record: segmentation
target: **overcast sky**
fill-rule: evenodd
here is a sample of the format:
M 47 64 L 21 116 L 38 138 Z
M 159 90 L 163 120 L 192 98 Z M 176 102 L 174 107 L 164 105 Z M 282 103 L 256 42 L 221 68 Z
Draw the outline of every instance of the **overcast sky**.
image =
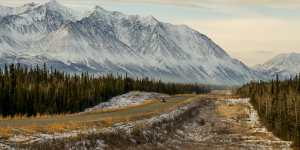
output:
M 60 3 L 78 10 L 85 10 L 92 9 L 95 5 L 99 5 L 109 10 L 121 11 L 128 14 L 151 15 L 162 21 L 177 24 L 185 24 L 207 35 L 228 52 L 233 57 L 237 58 L 251 66 L 263 62 L 280 53 L 296 52 L 300 52 L 300 0 L 56 0 Z M 0 0 L 0 5 L 17 6 L 31 2 L 44 3 L 48 0 Z

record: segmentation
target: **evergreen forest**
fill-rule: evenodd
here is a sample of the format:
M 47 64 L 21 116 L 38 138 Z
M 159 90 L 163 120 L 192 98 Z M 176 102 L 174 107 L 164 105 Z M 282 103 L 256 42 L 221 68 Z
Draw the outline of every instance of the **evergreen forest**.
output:
M 204 93 L 209 91 L 208 86 L 193 84 L 187 84 L 165 83 L 147 78 L 135 79 L 120 75 L 116 76 L 111 74 L 104 76 L 100 76 L 96 77 L 87 73 L 77 74 L 68 74 L 52 68 L 47 68 L 46 63 L 42 66 L 28 67 L 22 66 L 19 64 L 10 64 L 0 69 L 0 115 L 5 116 L 23 115 L 28 116 L 34 116 L 38 114 L 52 114 L 73 113 L 82 111 L 87 108 L 108 100 L 112 97 L 118 95 L 131 91 L 140 91 L 157 92 L 170 94 L 185 93 L 190 93 L 194 92 L 199 93 Z
M 293 141 L 295 146 L 299 147 L 300 143 L 300 81 L 300 77 L 297 76 L 288 80 L 283 81 L 279 81 L 278 77 L 274 80 L 267 82 L 259 81 L 261 82 L 252 82 L 244 86 L 237 90 L 238 94 L 244 97 L 250 97 L 253 105 L 258 112 L 260 117 L 265 125 L 274 133 L 279 137 L 285 140 Z

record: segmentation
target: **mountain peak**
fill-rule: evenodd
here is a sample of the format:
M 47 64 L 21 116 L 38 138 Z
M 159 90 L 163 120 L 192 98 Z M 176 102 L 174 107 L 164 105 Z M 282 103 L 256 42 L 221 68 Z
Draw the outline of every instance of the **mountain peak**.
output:
M 51 0 L 47 3 L 50 4 L 55 5 L 60 4 L 56 1 L 58 0 Z
M 16 14 L 20 14 L 33 9 L 37 7 L 38 5 L 39 7 L 39 4 L 32 2 L 30 3 L 28 3 L 16 8 L 15 11 L 16 9 Z
M 279 75 L 280 79 L 286 79 L 290 77 L 294 76 L 298 74 L 300 69 L 300 53 L 293 52 L 291 53 L 286 53 L 280 54 L 267 61 L 266 63 L 259 65 L 255 66 L 255 69 L 259 71 L 268 72 L 270 72 L 271 76 Z
M 58 8 L 65 7 L 61 5 L 58 1 L 54 0 L 51 0 L 45 4 L 47 7 L 54 8 Z
M 91 15 L 95 16 L 97 18 L 102 18 L 104 17 L 109 20 L 110 19 L 117 17 L 117 18 L 127 16 L 121 13 L 122 12 L 113 11 L 109 11 L 100 6 L 99 7 L 98 5 L 94 7 L 94 11 L 91 12 Z
M 37 3 L 33 2 L 29 3 L 28 3 L 21 6 L 22 7 L 34 7 L 38 5 Z
M 21 14 L 28 11 L 33 9 L 37 7 L 38 5 L 39 7 L 39 4 L 32 2 L 33 3 L 28 3 L 18 7 L 14 7 L 2 6 L 0 4 L 0 16 L 4 16 L 11 15 Z
M 276 56 L 268 62 L 272 62 L 277 61 L 279 60 L 284 61 L 294 61 L 290 58 L 299 57 L 300 57 L 300 53 L 292 52 L 290 53 L 283 53 Z
M 108 13 L 110 11 L 108 11 L 102 7 L 98 5 L 97 4 L 94 8 L 95 11 L 102 13 Z
M 260 77 L 261 76 L 244 65 L 228 56 L 224 50 L 217 45 L 211 40 L 197 32 L 187 27 L 186 28 L 161 22 L 152 16 L 127 15 L 116 11 L 110 11 L 98 6 L 94 7 L 88 14 L 82 14 L 75 11 L 60 4 L 55 0 L 51 1 L 28 10 L 21 14 L 16 14 L 17 19 L 11 19 L 7 25 L 11 30 L 0 27 L 0 33 L 7 33 L 7 37 L 0 38 L 4 42 L 0 42 L 0 49 L 9 49 L 9 52 L 15 53 L 16 57 L 21 56 L 43 57 L 47 58 L 50 66 L 58 66 L 58 69 L 65 70 L 69 72 L 86 71 L 92 70 L 99 75 L 109 73 L 123 74 L 127 73 L 133 77 L 143 77 L 148 76 L 168 82 L 195 83 L 223 84 L 238 85 Z M 31 57 L 26 58 L 26 62 L 22 61 L 26 64 L 31 64 L 35 62 L 40 62 L 38 58 L 33 60 Z M 63 65 L 57 65 L 57 61 L 62 62 Z M 1 61 L 7 59 L 0 56 Z
M 290 57 L 299 56 L 300 54 L 300 53 L 292 52 L 287 55 Z
M 34 2 L 32 2 L 24 5 L 33 6 L 39 5 L 38 4 Z
M 154 26 L 160 23 L 161 22 L 154 17 L 150 15 L 151 16 L 142 16 L 136 15 L 132 15 L 128 17 L 134 20 L 137 19 L 143 24 L 147 26 L 148 25 Z
M 95 8 L 95 10 L 106 11 L 104 8 L 98 5 L 96 5 Z
M 73 20 L 78 20 L 82 18 L 82 13 L 74 10 L 65 6 L 61 4 L 56 0 L 51 0 L 43 5 L 45 6 L 45 7 L 50 10 L 57 12 L 59 12 L 65 19 L 75 21 Z
M 154 16 L 150 15 L 151 16 L 146 16 L 145 19 L 145 21 L 148 21 L 150 23 L 154 23 L 159 22 Z

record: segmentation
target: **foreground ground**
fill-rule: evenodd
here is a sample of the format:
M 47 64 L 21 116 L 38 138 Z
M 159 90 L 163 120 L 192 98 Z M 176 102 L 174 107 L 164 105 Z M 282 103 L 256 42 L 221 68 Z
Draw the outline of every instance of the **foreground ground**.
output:
M 14 120 L 4 120 L 0 121 L 0 126 L 3 130 L 9 127 L 10 132 L 8 137 L 2 137 L 2 148 L 9 148 L 16 143 L 25 144 L 24 148 L 37 149 L 55 149 L 64 147 L 64 149 L 147 149 L 236 149 L 290 149 L 291 142 L 281 141 L 265 129 L 259 122 L 256 112 L 249 103 L 249 99 L 240 99 L 220 94 L 209 94 L 205 95 L 187 95 L 173 96 L 167 99 L 167 103 L 162 103 L 157 98 L 136 106 L 130 106 L 126 108 L 101 111 L 97 110 L 90 112 L 73 115 L 51 117 Z M 19 136 L 11 135 L 12 133 Z
M 206 100 L 205 104 L 198 108 L 199 111 L 197 115 L 191 119 L 187 121 L 170 136 L 168 136 L 164 142 L 156 144 L 144 144 L 137 147 L 131 147 L 128 149 L 151 149 L 154 147 L 157 149 L 172 149 L 201 150 L 214 149 L 238 150 L 242 149 L 251 150 L 274 150 L 272 149 L 284 150 L 291 149 L 291 142 L 283 141 L 276 137 L 263 126 L 260 122 L 256 112 L 249 103 L 249 99 L 218 99 Z

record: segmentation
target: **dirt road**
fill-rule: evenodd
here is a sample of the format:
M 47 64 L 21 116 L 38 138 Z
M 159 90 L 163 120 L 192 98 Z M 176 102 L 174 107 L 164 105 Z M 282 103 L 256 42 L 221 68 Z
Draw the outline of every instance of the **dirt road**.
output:
M 170 98 L 164 103 L 163 103 L 158 100 L 154 100 L 151 102 L 144 105 L 140 105 L 132 107 L 121 109 L 109 110 L 104 112 L 100 111 L 95 111 L 84 113 L 70 115 L 48 116 L 50 117 L 40 118 L 28 118 L 16 119 L 0 120 L 0 127 L 4 127 L 17 128 L 35 125 L 36 126 L 45 126 L 53 124 L 76 123 L 83 123 L 100 122 L 108 118 L 112 118 L 116 117 L 120 118 L 133 117 L 139 117 L 139 115 L 155 113 L 155 112 L 159 113 L 173 107 L 187 99 L 191 97 L 189 96 L 174 96 Z

